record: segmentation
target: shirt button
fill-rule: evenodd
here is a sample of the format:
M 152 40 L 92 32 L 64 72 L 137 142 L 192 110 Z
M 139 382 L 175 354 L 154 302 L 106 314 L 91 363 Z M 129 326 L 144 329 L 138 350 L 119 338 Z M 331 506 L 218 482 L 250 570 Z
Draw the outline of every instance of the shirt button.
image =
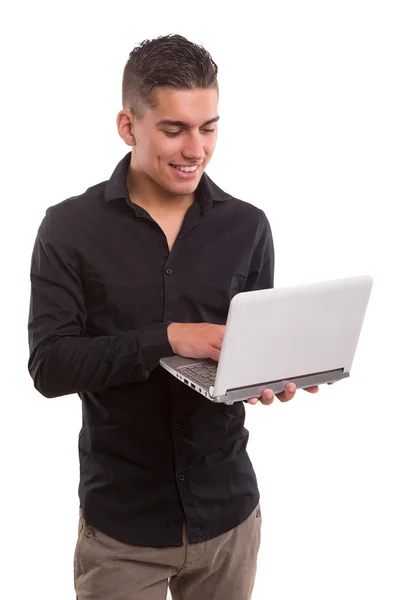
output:
M 95 536 L 95 534 L 94 530 L 90 527 L 86 527 L 85 530 L 85 536 L 90 538 L 91 537 Z
M 181 427 L 181 425 L 179 423 L 175 423 L 174 426 L 174 428 L 177 432 Z
M 172 270 L 168 268 L 168 270 L 167 268 L 166 271 L 165 270 L 166 274 L 171 275 L 172 274 Z
M 180 474 L 179 477 L 179 481 L 183 481 L 185 480 L 185 476 L 184 474 Z

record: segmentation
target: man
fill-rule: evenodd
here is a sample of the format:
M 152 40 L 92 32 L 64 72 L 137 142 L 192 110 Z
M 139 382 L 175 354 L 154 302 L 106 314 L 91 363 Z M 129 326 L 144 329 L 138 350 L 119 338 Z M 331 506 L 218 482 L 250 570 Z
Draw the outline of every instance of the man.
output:
M 123 108 L 117 116 L 118 133 L 132 150 L 120 161 L 110 179 L 48 209 L 40 227 L 33 252 L 31 276 L 32 285 L 29 327 L 30 354 L 29 367 L 36 388 L 46 397 L 78 393 L 82 401 L 83 421 L 79 439 L 80 477 L 80 521 L 74 560 L 75 588 L 78 600 L 165 600 L 168 583 L 174 600 L 243 600 L 251 598 L 260 543 L 261 517 L 257 480 L 246 450 L 249 432 L 244 428 L 244 403 L 214 404 L 172 377 L 159 366 L 159 358 L 176 353 L 186 357 L 219 359 L 230 300 L 237 292 L 273 287 L 274 253 L 270 225 L 263 211 L 222 191 L 204 172 L 216 145 L 218 129 L 218 98 L 217 67 L 208 52 L 177 34 L 146 41 L 132 51 L 123 74 Z M 278 399 L 290 400 L 296 392 L 290 383 Z M 270 405 L 275 395 L 267 389 L 260 400 Z

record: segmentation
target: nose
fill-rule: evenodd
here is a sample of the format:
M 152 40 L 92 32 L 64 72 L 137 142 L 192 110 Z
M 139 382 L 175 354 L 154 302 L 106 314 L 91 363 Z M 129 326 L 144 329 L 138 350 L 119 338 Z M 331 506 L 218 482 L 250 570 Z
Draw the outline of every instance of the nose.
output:
M 202 161 L 204 157 L 204 151 L 201 136 L 198 132 L 189 132 L 186 137 L 182 153 L 185 157 L 187 159 L 198 162 Z

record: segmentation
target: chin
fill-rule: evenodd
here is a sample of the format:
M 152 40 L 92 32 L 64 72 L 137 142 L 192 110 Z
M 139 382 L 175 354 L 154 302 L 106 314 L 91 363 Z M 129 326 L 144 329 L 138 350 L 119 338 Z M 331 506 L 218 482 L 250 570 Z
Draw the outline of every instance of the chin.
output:
M 185 181 L 173 183 L 169 181 L 164 183 L 166 184 L 162 187 L 175 194 L 180 195 L 190 194 L 195 191 L 199 184 L 199 178 L 194 181 Z
M 196 190 L 197 186 L 191 186 L 189 189 L 189 187 L 178 189 L 180 190 L 173 190 L 172 193 L 174 193 L 176 195 L 181 195 L 183 196 L 191 194 Z

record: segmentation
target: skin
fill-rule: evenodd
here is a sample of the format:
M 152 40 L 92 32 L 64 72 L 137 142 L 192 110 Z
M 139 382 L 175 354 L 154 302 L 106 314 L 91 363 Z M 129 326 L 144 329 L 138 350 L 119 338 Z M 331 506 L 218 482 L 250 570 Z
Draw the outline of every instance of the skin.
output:
M 131 163 L 128 171 L 127 184 L 131 201 L 143 207 L 157 221 L 164 232 L 171 250 L 181 226 L 185 213 L 195 198 L 195 191 L 202 175 L 213 154 L 217 142 L 218 132 L 218 122 L 208 122 L 218 118 L 218 93 L 216 89 L 206 89 L 180 90 L 164 87 L 153 90 L 156 107 L 146 111 L 142 119 L 138 118 L 128 110 L 124 109 L 117 114 L 117 126 L 119 134 L 126 144 L 132 148 Z M 199 165 L 196 175 L 193 179 L 180 179 L 171 165 Z M 274 401 L 275 395 L 272 390 L 266 389 L 260 398 L 250 398 L 248 404 L 255 404 L 260 401 L 264 405 L 269 405 Z M 296 395 L 296 385 L 291 382 L 286 385 L 285 391 L 276 395 L 282 403 L 290 400 Z M 165 119 L 186 123 L 186 125 L 158 124 Z M 172 324 L 175 328 L 175 332 L 189 326 L 181 324 Z M 318 392 L 318 385 L 304 389 L 310 393 Z M 211 329 L 211 336 L 221 337 L 217 329 Z M 222 342 L 219 338 L 213 345 L 220 350 Z
M 208 121 L 218 117 L 218 92 L 214 89 L 177 90 L 166 88 L 155 88 L 154 95 L 157 105 L 155 109 L 148 109 L 140 121 L 127 110 L 121 110 L 117 117 L 118 132 L 126 144 L 132 147 L 131 165 L 128 174 L 128 187 L 132 201 L 161 214 L 167 212 L 173 215 L 182 210 L 186 210 L 194 200 L 194 194 L 203 173 L 214 152 L 218 135 L 218 123 L 204 124 Z M 187 180 L 178 177 L 169 163 L 189 166 L 201 163 L 195 178 Z M 161 119 L 178 120 L 189 124 L 190 128 L 168 125 L 156 125 Z M 167 134 L 179 134 L 173 137 Z

